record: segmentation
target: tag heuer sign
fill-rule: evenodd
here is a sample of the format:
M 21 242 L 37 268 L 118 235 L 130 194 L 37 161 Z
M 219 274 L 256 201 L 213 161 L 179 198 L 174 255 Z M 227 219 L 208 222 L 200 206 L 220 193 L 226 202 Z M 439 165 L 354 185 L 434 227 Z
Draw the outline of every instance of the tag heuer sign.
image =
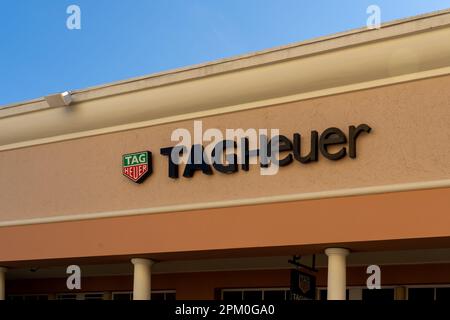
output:
M 302 272 L 293 268 L 291 271 L 291 291 L 290 289 L 291 296 L 291 300 L 315 300 L 316 283 L 316 279 L 314 275 Z
M 122 155 L 122 170 L 123 174 L 131 180 L 137 183 L 142 183 L 152 172 L 152 153 L 148 151 L 144 151 L 140 152 L 133 153 Z

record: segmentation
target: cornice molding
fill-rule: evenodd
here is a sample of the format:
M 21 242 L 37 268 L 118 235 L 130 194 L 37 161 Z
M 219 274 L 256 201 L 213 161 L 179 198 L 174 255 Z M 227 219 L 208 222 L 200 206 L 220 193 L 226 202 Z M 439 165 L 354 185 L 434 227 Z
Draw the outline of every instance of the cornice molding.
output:
M 442 40 L 450 38 L 450 9 L 430 14 L 384 24 L 380 30 L 360 29 L 273 49 L 214 62 L 80 90 L 72 91 L 74 104 L 70 106 L 50 108 L 43 98 L 0 108 L 0 151 L 3 151 L 156 125 L 178 121 L 257 108 L 277 104 L 349 92 L 450 74 L 450 42 Z

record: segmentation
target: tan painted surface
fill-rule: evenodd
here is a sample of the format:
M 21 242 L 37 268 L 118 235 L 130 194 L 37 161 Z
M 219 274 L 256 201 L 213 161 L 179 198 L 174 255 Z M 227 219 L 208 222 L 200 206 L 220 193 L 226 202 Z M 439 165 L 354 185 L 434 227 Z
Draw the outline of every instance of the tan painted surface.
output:
M 264 249 L 271 255 L 288 255 L 298 253 L 322 252 L 324 248 L 333 246 L 347 247 L 353 250 L 365 251 L 394 249 L 390 242 L 401 249 L 417 249 L 425 246 L 428 240 L 434 240 L 433 247 L 449 247 L 450 231 L 450 188 L 364 196 L 303 201 L 254 206 L 249 206 L 160 214 L 24 226 L 6 227 L 0 228 L 0 262 L 55 259 L 96 258 L 116 256 L 135 256 L 143 255 L 156 260 L 179 259 L 182 252 L 185 258 L 194 259 L 203 251 L 208 258 L 225 257 L 227 250 L 234 250 L 232 257 L 257 255 Z M 445 239 L 440 244 L 434 239 Z M 83 259 L 74 259 L 79 263 L 83 263 Z
M 167 158 L 159 155 L 159 148 L 174 145 L 170 140 L 171 131 L 177 128 L 192 129 L 193 121 L 182 122 L 15 150 L 0 152 L 0 173 L 2 180 L 0 187 L 0 216 L 2 221 L 41 217 L 57 216 L 181 204 L 262 197 L 359 187 L 376 186 L 400 183 L 450 179 L 450 148 L 447 142 L 450 137 L 450 94 L 448 90 L 450 80 L 448 76 L 310 100 L 204 118 L 204 128 L 279 128 L 281 133 L 291 138 L 294 132 L 299 132 L 309 140 L 310 130 L 322 131 L 328 127 L 335 126 L 348 133 L 348 126 L 366 123 L 373 128 L 372 133 L 359 137 L 357 159 L 347 158 L 333 162 L 319 155 L 319 162 L 305 165 L 296 162 L 281 169 L 276 176 L 261 176 L 257 167 L 253 166 L 250 171 L 227 175 L 216 172 L 210 177 L 197 172 L 193 178 L 173 180 L 167 177 Z M 143 185 L 135 185 L 121 175 L 121 154 L 145 149 L 152 150 L 154 157 L 154 173 Z

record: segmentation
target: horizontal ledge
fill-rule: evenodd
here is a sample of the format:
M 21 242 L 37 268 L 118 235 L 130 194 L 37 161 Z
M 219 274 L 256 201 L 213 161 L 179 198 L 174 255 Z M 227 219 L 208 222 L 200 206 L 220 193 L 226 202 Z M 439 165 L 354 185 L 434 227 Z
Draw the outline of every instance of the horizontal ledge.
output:
M 262 100 L 241 104 L 183 114 L 138 122 L 79 132 L 19 142 L 4 145 L 0 145 L 0 152 L 5 151 L 19 149 L 28 147 L 78 139 L 83 138 L 137 129 L 204 117 L 220 115 L 271 106 L 286 103 L 311 99 L 352 92 L 391 85 L 449 75 L 450 73 L 450 66 L 441 68 L 375 80 L 342 86 L 313 91 L 287 96 Z
M 0 223 L 0 227 L 4 227 L 39 224 L 76 221 L 129 216 L 188 211 L 206 209 L 222 208 L 240 206 L 266 204 L 280 202 L 287 202 L 330 198 L 380 194 L 385 193 L 430 189 L 450 187 L 450 179 L 439 180 L 386 185 L 334 190 L 296 194 L 280 195 L 268 197 L 263 197 L 244 199 L 197 203 L 193 204 L 186 204 L 136 209 L 114 211 L 95 213 L 90 213 L 62 216 L 58 216 L 28 219 L 5 221 Z

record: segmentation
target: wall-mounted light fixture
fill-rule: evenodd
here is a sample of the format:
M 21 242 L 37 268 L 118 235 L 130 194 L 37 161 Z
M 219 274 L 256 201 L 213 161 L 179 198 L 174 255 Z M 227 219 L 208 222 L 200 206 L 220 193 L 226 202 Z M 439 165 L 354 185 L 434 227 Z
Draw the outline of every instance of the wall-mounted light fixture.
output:
M 69 91 L 65 91 L 65 92 L 45 96 L 45 99 L 47 103 L 50 107 L 57 107 L 68 106 L 73 102 L 72 97 L 70 92 Z

